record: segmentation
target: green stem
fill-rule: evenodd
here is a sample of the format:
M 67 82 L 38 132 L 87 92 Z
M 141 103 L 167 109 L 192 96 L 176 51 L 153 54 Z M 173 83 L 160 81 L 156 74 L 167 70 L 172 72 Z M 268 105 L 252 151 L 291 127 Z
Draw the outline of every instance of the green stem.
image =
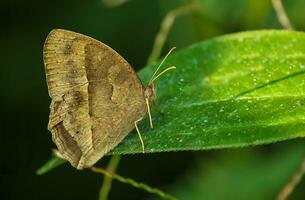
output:
M 111 178 L 111 179 L 115 179 L 123 183 L 126 183 L 132 185 L 132 186 L 137 188 L 142 189 L 150 193 L 155 194 L 164 199 L 173 200 L 178 200 L 177 198 L 160 190 L 160 189 L 150 187 L 150 186 L 143 183 L 136 182 L 135 180 L 129 178 L 125 178 L 121 176 L 110 172 L 102 168 L 93 167 L 89 168 L 94 172 L 103 174 L 104 175 Z
M 188 5 L 178 8 L 174 9 L 167 13 L 161 24 L 160 30 L 155 38 L 154 44 L 153 45 L 153 49 L 147 60 L 147 64 L 149 64 L 157 60 L 160 56 L 164 45 L 172 26 L 174 22 L 177 17 L 191 13 L 197 10 L 198 9 L 197 5 L 193 4 Z
M 110 191 L 112 184 L 112 177 L 106 176 L 104 176 L 104 178 L 102 186 L 99 192 L 99 200 L 106 200 L 108 199 L 108 195 Z M 116 170 L 120 161 L 121 156 L 119 155 L 115 155 L 111 157 L 111 159 L 108 164 L 106 170 L 111 173 L 115 173 Z
M 279 194 L 277 198 L 277 200 L 287 200 L 296 187 L 300 182 L 305 173 L 305 159 L 304 159 L 301 164 L 299 168 L 293 175 L 291 178 L 291 179 L 282 189 Z
M 272 0 L 272 4 L 274 8 L 278 19 L 281 25 L 286 29 L 290 30 L 294 30 L 294 28 L 291 24 L 287 14 L 284 8 L 281 0 Z

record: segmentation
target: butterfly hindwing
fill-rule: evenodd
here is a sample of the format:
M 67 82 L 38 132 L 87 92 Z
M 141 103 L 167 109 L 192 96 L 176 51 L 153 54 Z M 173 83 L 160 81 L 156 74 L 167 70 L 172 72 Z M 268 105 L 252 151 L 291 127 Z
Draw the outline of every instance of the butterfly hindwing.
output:
M 80 169 L 91 166 L 111 149 L 117 145 L 134 127 L 134 121 L 144 116 L 146 112 L 145 102 L 143 95 L 143 87 L 138 77 L 135 72 L 128 63 L 121 56 L 108 46 L 96 40 L 78 33 L 59 29 L 52 30 L 46 40 L 44 47 L 44 61 L 49 93 L 52 100 L 50 108 L 50 118 L 48 127 L 52 134 L 53 139 L 59 150 L 60 154 L 74 166 Z

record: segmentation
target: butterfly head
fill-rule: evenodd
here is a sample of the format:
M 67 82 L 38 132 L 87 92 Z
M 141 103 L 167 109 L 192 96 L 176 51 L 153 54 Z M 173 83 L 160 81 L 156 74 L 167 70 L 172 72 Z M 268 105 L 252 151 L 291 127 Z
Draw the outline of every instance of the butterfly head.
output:
M 155 99 L 156 95 L 156 87 L 154 82 L 157 80 L 155 79 L 157 79 L 168 71 L 171 70 L 176 69 L 176 67 L 175 66 L 171 66 L 162 71 L 158 74 L 157 73 L 160 68 L 166 59 L 175 48 L 174 46 L 167 54 L 161 62 L 152 76 L 149 82 L 147 87 L 145 89 L 144 93 L 145 99 L 147 99 L 151 102 Z
M 165 60 L 168 56 L 175 48 L 172 48 L 167 54 L 160 64 L 159 65 L 154 73 L 151 78 L 149 82 L 147 87 L 145 88 L 144 93 L 145 101 L 149 118 L 150 123 L 150 127 L 153 128 L 153 126 L 151 114 L 150 107 L 150 103 L 153 102 L 156 96 L 156 88 L 155 83 L 156 79 L 157 79 L 162 75 L 168 71 L 174 69 L 176 69 L 176 67 L 174 66 L 169 67 L 164 70 L 158 74 L 157 73 L 160 68 Z M 144 153 L 144 148 L 143 151 Z
M 156 96 L 156 88 L 154 83 L 149 84 L 147 87 L 146 87 L 144 91 L 144 96 L 146 100 L 147 98 L 150 102 L 154 101 L 154 100 Z

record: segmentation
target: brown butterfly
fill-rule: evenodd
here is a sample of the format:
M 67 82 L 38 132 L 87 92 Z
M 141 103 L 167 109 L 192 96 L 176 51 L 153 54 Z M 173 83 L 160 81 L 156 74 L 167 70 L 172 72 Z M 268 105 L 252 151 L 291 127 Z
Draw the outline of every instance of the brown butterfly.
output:
M 59 29 L 55 29 L 50 32 L 45 42 L 43 52 L 45 68 L 49 94 L 52 99 L 50 107 L 50 112 L 48 128 L 51 131 L 53 140 L 58 148 L 60 155 L 78 169 L 82 169 L 93 165 L 103 156 L 122 141 L 135 126 L 141 141 L 142 147 L 144 153 L 144 144 L 137 123 L 142 120 L 148 111 L 150 122 L 152 128 L 152 122 L 149 104 L 154 100 L 156 91 L 154 81 L 161 75 L 167 71 L 175 68 L 174 66 L 167 68 L 156 76 L 156 74 L 165 59 L 173 49 L 168 53 L 153 75 L 147 87 L 143 87 L 141 82 L 133 68 L 115 51 L 108 46 L 94 39 L 84 35 L 70 31 Z

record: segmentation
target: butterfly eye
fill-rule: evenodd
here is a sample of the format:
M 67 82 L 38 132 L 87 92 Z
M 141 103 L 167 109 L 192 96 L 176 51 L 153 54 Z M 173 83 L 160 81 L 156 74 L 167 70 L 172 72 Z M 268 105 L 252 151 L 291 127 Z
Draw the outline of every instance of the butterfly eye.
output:
M 145 88 L 144 94 L 145 98 L 150 99 L 151 99 L 151 98 L 153 95 L 153 89 L 152 85 L 149 85 L 149 86 Z

